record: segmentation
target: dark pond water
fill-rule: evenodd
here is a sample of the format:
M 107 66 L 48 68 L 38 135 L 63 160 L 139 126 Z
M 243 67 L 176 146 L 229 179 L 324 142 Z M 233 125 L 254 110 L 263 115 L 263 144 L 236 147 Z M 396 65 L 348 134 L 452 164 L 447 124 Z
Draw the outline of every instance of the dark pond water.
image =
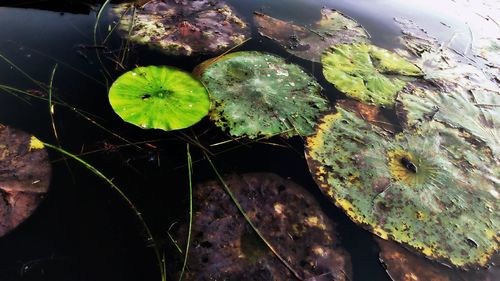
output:
M 93 49 L 83 47 L 93 44 L 93 29 L 99 4 L 79 1 L 0 1 L 0 54 L 15 64 L 33 79 L 48 85 L 53 66 L 58 63 L 54 81 L 55 95 L 83 111 L 92 113 L 93 119 L 127 139 L 136 142 L 147 141 L 158 148 L 141 145 L 142 150 L 132 147 L 111 149 L 123 142 L 68 109 L 56 107 L 55 118 L 62 146 L 73 152 L 107 149 L 84 157 L 116 182 L 139 207 L 166 249 L 174 251 L 166 233 L 173 223 L 185 221 L 186 212 L 187 171 L 185 141 L 180 133 L 167 133 L 156 131 L 145 131 L 124 123 L 113 112 L 108 102 L 106 85 Z M 160 280 L 152 250 L 148 247 L 139 225 L 127 206 L 107 185 L 79 165 L 71 162 L 68 168 L 56 153 L 51 153 L 54 164 L 53 182 L 47 198 L 31 218 L 10 234 L 0 239 L 0 281 L 29 280 Z M 306 24 L 316 20 L 322 7 L 337 9 L 354 18 L 368 30 L 375 44 L 389 49 L 397 46 L 396 37 L 401 33 L 393 18 L 398 17 L 424 19 L 425 28 L 434 28 L 444 39 L 453 36 L 443 22 L 455 29 L 458 35 L 455 45 L 463 47 L 467 39 L 467 26 L 463 18 L 450 9 L 451 1 L 431 5 L 432 1 L 422 1 L 427 4 L 409 4 L 405 1 L 363 0 L 354 1 L 296 0 L 229 0 L 230 4 L 250 23 L 254 11 L 263 11 L 278 18 Z M 273 146 L 262 143 L 233 143 L 210 148 L 216 156 L 215 163 L 223 173 L 258 172 L 272 172 L 300 183 L 316 196 L 327 214 L 336 222 L 344 246 L 351 254 L 355 281 L 371 280 L 384 281 L 389 279 L 379 262 L 376 244 L 369 233 L 358 228 L 341 212 L 322 197 L 310 175 L 303 154 L 303 141 L 297 138 L 286 141 L 275 139 L 270 140 L 287 147 Z M 50 143 L 56 143 L 52 133 L 48 104 L 44 101 L 16 97 L 5 92 L 0 92 L 0 122 L 27 131 Z M 324 93 L 333 103 L 342 96 L 323 79 L 320 65 L 292 57 L 271 41 L 262 39 L 254 28 L 252 40 L 242 46 L 239 50 L 259 50 L 274 53 L 302 66 L 316 76 L 324 88 Z M 137 65 L 172 65 L 188 71 L 208 57 L 179 58 L 166 56 L 144 47 L 134 47 L 126 64 L 129 69 Z M 21 89 L 40 90 L 39 86 L 4 60 L 0 59 L 0 83 Z M 183 133 L 200 135 L 200 142 L 207 145 L 228 139 L 227 135 L 205 120 Z M 193 148 L 195 182 L 214 179 L 214 175 L 198 150 Z M 114 79 L 124 71 L 115 69 L 112 61 L 104 60 Z M 121 41 L 115 33 L 108 41 L 110 48 L 119 48 Z M 106 30 L 111 21 L 105 12 L 99 27 L 102 31 Z M 468 22 L 475 29 L 474 22 Z

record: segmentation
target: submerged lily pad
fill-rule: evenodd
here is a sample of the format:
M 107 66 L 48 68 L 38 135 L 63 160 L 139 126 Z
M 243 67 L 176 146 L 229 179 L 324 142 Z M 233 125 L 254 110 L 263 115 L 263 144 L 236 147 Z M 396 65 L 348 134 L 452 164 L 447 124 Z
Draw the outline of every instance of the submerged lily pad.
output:
M 222 1 L 198 0 L 150 0 L 139 8 L 134 8 L 132 3 L 126 3 L 114 6 L 114 14 L 120 17 L 119 30 L 132 41 L 141 44 L 145 44 L 157 48 L 170 55 L 191 55 L 203 53 L 219 53 L 244 42 L 250 34 L 248 25 L 234 13 L 233 9 Z
M 208 90 L 212 100 L 212 110 L 209 117 L 220 127 L 227 128 L 232 136 L 247 136 L 252 139 L 258 136 L 272 136 L 280 134 L 285 136 L 308 135 L 312 133 L 317 116 L 329 108 L 329 102 L 320 95 L 321 87 L 317 81 L 298 66 L 287 62 L 282 58 L 269 54 L 257 52 L 236 52 L 215 60 L 211 60 L 209 64 L 203 64 L 202 69 L 196 72 L 201 73 L 201 80 Z
M 410 84 L 399 94 L 398 99 L 397 111 L 404 123 L 410 126 L 416 126 L 429 120 L 436 120 L 452 127 L 463 129 L 471 134 L 490 148 L 495 156 L 500 160 L 500 93 L 492 92 L 485 90 L 473 90 L 467 91 L 457 87 L 454 92 L 442 91 L 435 88 L 434 89 L 425 84 L 420 83 L 418 84 Z
M 330 47 L 323 55 L 322 60 L 324 77 L 340 91 L 352 98 L 371 104 L 381 106 L 393 106 L 397 92 L 401 90 L 412 77 L 424 75 L 419 68 L 398 55 L 370 44 L 341 44 Z
M 49 188 L 51 176 L 51 167 L 47 153 L 43 145 L 37 138 L 19 130 L 4 126 L 0 124 L 0 237 L 4 235 L 15 228 L 33 213 L 44 197 Z
M 352 113 L 339 108 L 337 114 L 325 115 L 315 135 L 308 138 L 306 155 L 310 169 L 322 191 L 348 214 L 350 218 L 384 239 L 390 239 L 404 244 L 433 259 L 437 259 L 452 265 L 470 267 L 486 265 L 491 257 L 500 247 L 500 214 L 498 210 L 500 179 L 500 164 L 491 154 L 489 149 L 476 144 L 471 136 L 435 121 L 426 122 L 414 130 L 406 130 L 394 136 L 379 128 L 369 124 Z
M 392 281 L 491 281 L 500 280 L 500 268 L 498 263 L 500 260 L 496 261 L 497 265 L 486 269 L 474 270 L 466 271 L 447 267 L 438 263 L 436 263 L 410 252 L 394 242 L 377 239 L 378 244 L 380 247 L 380 260 L 384 266 Z M 499 259 L 498 255 L 494 258 Z
M 304 188 L 290 181 L 273 174 L 262 173 L 226 176 L 225 182 L 233 192 L 251 220 L 277 251 L 303 279 L 316 280 L 321 276 L 329 280 L 347 281 L 351 279 L 350 259 L 348 254 L 340 247 L 334 225 L 322 211 L 320 206 Z M 193 239 L 188 260 L 189 270 L 186 274 L 186 280 L 269 280 L 282 281 L 295 279 L 287 269 L 270 251 L 248 225 L 218 181 L 210 181 L 196 186 L 195 191 L 192 235 Z M 186 227 L 183 228 L 181 237 L 185 237 Z
M 369 36 L 361 25 L 352 19 L 335 10 L 327 9 L 321 9 L 321 19 L 312 26 L 302 26 L 280 20 L 258 12 L 254 13 L 254 20 L 258 28 L 260 34 L 277 42 L 290 53 L 301 58 L 317 62 L 321 62 L 321 54 L 331 45 L 347 43 L 366 42 Z
M 167 67 L 147 66 L 149 67 L 139 67 L 120 76 L 112 85 L 109 92 L 109 100 L 114 111 L 123 119 L 128 122 L 143 128 L 152 128 L 166 130 L 172 130 L 186 128 L 196 123 L 206 116 L 210 108 L 210 104 L 207 91 L 202 84 L 188 73 L 173 68 Z

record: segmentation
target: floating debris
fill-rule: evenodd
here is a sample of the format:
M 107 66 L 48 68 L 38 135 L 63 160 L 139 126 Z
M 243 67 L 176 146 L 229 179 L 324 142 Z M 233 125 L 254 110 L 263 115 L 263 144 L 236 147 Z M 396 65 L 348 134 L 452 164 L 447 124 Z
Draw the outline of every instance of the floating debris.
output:
M 425 122 L 414 130 L 406 130 L 394 136 L 341 108 L 337 108 L 339 112 L 324 116 L 315 134 L 307 139 L 306 155 L 310 169 L 321 190 L 346 212 L 351 219 L 384 239 L 390 239 L 404 244 L 431 258 L 456 266 L 471 267 L 486 266 L 492 256 L 500 247 L 500 215 L 498 211 L 500 174 L 499 161 L 493 157 L 489 149 L 477 144 L 472 136 L 434 121 Z
M 250 34 L 249 26 L 238 16 L 234 13 L 233 9 L 222 1 L 198 0 L 151 0 L 137 8 L 131 3 L 117 4 L 113 9 L 114 14 L 120 18 L 119 28 L 124 36 L 136 43 L 143 44 L 159 49 L 169 55 L 184 55 L 211 54 L 220 53 L 244 42 Z
M 298 135 L 306 136 L 312 133 L 317 117 L 323 112 L 329 109 L 329 101 L 320 95 L 321 87 L 315 79 L 298 66 L 287 62 L 282 58 L 269 54 L 257 52 L 237 52 L 203 63 L 194 71 L 201 76 L 201 80 L 208 90 L 212 100 L 212 110 L 209 117 L 221 128 L 228 128 L 231 136 L 246 136 L 250 138 L 255 138 L 259 136 L 272 136 L 281 134 L 286 137 Z
M 322 53 L 329 47 L 336 44 L 367 42 L 369 37 L 364 28 L 355 21 L 338 11 L 329 9 L 321 9 L 321 19 L 312 26 L 301 26 L 293 23 L 280 20 L 259 12 L 254 12 L 254 20 L 261 35 L 277 42 L 290 53 L 298 57 L 316 62 L 320 62 Z
M 351 279 L 350 257 L 339 245 L 334 225 L 322 211 L 320 206 L 304 188 L 290 181 L 273 174 L 263 173 L 253 173 L 225 177 L 225 182 L 237 198 L 242 207 L 259 230 L 280 254 L 301 277 L 310 280 L 318 276 L 328 276 L 328 280 L 346 281 Z M 193 239 L 188 260 L 189 270 L 186 274 L 186 280 L 290 280 L 295 278 L 288 270 L 272 253 L 248 225 L 218 181 L 210 181 L 197 186 L 195 191 L 192 235 Z M 186 236 L 187 226 L 180 230 L 182 238 Z
M 16 129 L 5 126 L 0 124 L 0 237 L 6 234 L 15 228 L 31 215 L 43 199 L 49 188 L 51 177 L 51 167 L 47 153 L 42 142 L 35 137 Z
M 112 85 L 109 92 L 109 100 L 114 111 L 124 120 L 145 129 L 153 128 L 167 131 L 185 128 L 192 126 L 208 114 L 210 106 L 208 94 L 204 86 L 188 73 L 171 67 L 147 66 L 149 67 L 139 67 L 123 74 Z

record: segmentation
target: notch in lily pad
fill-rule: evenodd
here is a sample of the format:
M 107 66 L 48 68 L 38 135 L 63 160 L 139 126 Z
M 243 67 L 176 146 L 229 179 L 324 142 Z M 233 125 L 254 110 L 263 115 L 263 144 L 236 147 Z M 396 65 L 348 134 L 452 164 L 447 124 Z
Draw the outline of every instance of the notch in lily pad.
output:
M 114 111 L 125 121 L 146 129 L 152 128 L 166 131 L 187 128 L 198 122 L 207 115 L 210 105 L 208 94 L 203 84 L 186 72 L 170 67 L 147 66 L 135 68 L 119 77 L 113 84 L 109 92 L 109 101 Z

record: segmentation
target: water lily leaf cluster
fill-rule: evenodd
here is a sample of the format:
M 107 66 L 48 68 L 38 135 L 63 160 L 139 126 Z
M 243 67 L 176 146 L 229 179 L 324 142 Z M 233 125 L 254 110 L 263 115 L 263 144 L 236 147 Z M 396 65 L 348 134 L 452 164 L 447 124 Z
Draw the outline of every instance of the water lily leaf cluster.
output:
M 109 101 L 114 111 L 125 121 L 146 129 L 150 128 L 166 130 L 166 131 L 185 128 L 191 126 L 199 121 L 208 114 L 210 103 L 207 91 L 202 84 L 188 73 L 171 67 L 147 66 L 149 67 L 139 67 L 123 74 L 114 82 L 109 91 Z
M 169 55 L 187 55 L 220 53 L 245 41 L 250 34 L 249 27 L 233 10 L 233 9 L 222 1 L 196 0 L 181 0 L 175 1 L 153 0 L 147 2 L 139 8 L 135 8 L 132 3 L 116 5 L 113 9 L 115 15 L 120 18 L 119 28 L 124 36 L 134 42 L 151 46 L 160 50 Z
M 15 228 L 32 214 L 43 199 L 49 188 L 51 177 L 51 167 L 47 153 L 42 143 L 35 137 L 20 130 L 5 126 L 0 124 L 0 237 L 11 231 Z
M 205 63 L 197 72 L 201 73 L 200 78 L 209 91 L 212 102 L 210 117 L 219 127 L 228 128 L 231 136 L 246 136 L 250 138 L 255 138 L 259 136 L 272 136 L 281 134 L 286 137 L 297 135 L 305 136 L 312 133 L 317 117 L 323 112 L 329 109 L 329 103 L 320 93 L 322 88 L 316 80 L 297 65 L 289 63 L 282 58 L 269 54 L 257 52 L 236 52 Z
M 394 103 L 397 93 L 414 77 L 422 76 L 423 74 L 419 68 L 402 57 L 389 51 L 370 44 L 359 43 L 357 44 L 343 44 L 331 46 L 324 54 L 321 61 L 323 65 L 323 73 L 326 79 L 336 87 L 340 91 L 350 97 L 363 102 L 374 105 L 392 107 Z
M 322 211 L 315 199 L 302 187 L 293 182 L 268 172 L 226 176 L 223 180 L 231 190 L 251 220 L 274 248 L 304 280 L 313 280 L 317 276 L 333 280 L 346 281 L 351 280 L 350 256 L 340 247 L 334 225 Z M 248 225 L 224 190 L 219 181 L 209 181 L 195 186 L 192 234 L 193 240 L 188 260 L 189 270 L 186 274 L 186 280 L 291 280 L 295 278 L 288 270 L 270 251 Z M 186 237 L 187 226 L 180 230 L 180 237 Z
M 436 121 L 428 121 L 413 129 L 408 129 L 395 135 L 370 124 L 355 114 L 338 107 L 338 112 L 324 117 L 317 128 L 316 134 L 307 139 L 307 160 L 312 173 L 323 192 L 353 220 L 384 239 L 390 239 L 408 246 L 430 258 L 439 260 L 455 266 L 473 267 L 486 265 L 493 254 L 499 250 L 500 216 L 498 211 L 500 180 L 500 163 L 492 154 L 490 149 L 474 142 L 467 133 L 444 125 Z
M 254 20 L 261 35 L 277 42 L 290 53 L 298 57 L 315 62 L 320 62 L 322 53 L 331 45 L 347 43 L 366 42 L 369 37 L 364 28 L 355 21 L 338 11 L 329 9 L 321 9 L 321 19 L 311 26 L 303 26 L 271 17 L 262 13 L 255 12 L 254 16 Z

